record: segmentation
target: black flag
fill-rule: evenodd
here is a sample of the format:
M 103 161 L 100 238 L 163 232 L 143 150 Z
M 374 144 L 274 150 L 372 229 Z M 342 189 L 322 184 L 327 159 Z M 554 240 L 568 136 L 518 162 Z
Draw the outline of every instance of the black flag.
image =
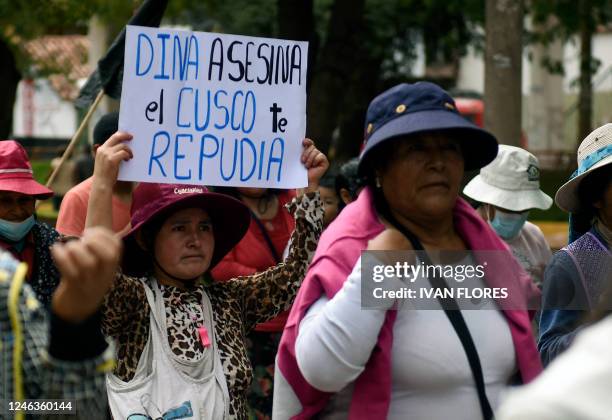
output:
M 74 104 L 79 108 L 88 108 L 93 102 L 101 89 L 104 89 L 106 94 L 115 99 L 119 99 L 121 95 L 123 72 L 126 28 L 124 27 L 120 34 L 115 39 L 104 57 L 99 60 L 97 69 L 91 75 L 81 90 Z M 160 23 L 166 8 L 168 0 L 146 0 L 129 21 L 128 25 L 144 26 L 151 27 L 158 27 Z

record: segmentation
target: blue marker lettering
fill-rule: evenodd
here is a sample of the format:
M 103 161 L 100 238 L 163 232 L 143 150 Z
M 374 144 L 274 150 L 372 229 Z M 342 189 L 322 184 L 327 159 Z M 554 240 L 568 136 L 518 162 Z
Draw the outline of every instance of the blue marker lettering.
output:
M 167 177 L 166 173 L 162 165 L 159 160 L 168 150 L 170 145 L 170 136 L 168 132 L 164 131 L 161 131 L 154 134 L 152 144 L 150 157 L 149 164 L 148 175 L 150 176 L 152 173 L 152 164 L 154 160 L 160 169 L 163 176 Z M 155 155 L 156 146 L 158 137 L 162 137 L 165 138 L 166 142 L 164 149 L 161 153 Z
M 245 137 L 241 139 L 240 146 L 241 155 L 240 164 L 240 181 L 246 181 L 251 178 L 255 170 L 257 161 L 256 150 L 255 146 L 251 140 Z M 252 152 L 253 159 L 252 166 L 251 170 L 248 175 L 244 176 L 245 161 L 244 163 L 245 154 L 245 150 L 244 145 L 247 144 L 251 148 Z
M 215 93 L 214 99 L 214 103 L 218 110 L 219 109 L 223 109 L 225 112 L 225 116 L 223 124 L 214 124 L 215 128 L 220 129 L 222 129 L 226 127 L 228 123 L 229 119 L 229 112 L 226 106 L 220 105 L 219 105 L 218 101 L 218 97 L 221 93 L 227 96 L 227 92 L 223 90 L 220 90 Z
M 219 144 L 217 139 L 214 135 L 210 134 L 204 134 L 201 138 L 200 156 L 199 163 L 199 180 L 202 180 L 203 174 L 203 160 L 206 158 L 210 158 L 214 157 L 217 153 L 219 149 Z M 214 141 L 215 147 L 214 152 L 210 153 L 205 153 L 205 147 L 207 138 Z
M 240 125 L 236 126 L 234 124 L 234 117 L 236 113 L 236 99 L 239 95 L 244 97 L 244 95 L 242 91 L 239 90 L 234 93 L 232 101 L 231 112 L 231 116 L 230 120 L 231 128 L 234 130 L 240 130 L 241 126 Z
M 207 100 L 206 113 L 206 117 L 205 121 L 203 125 L 199 125 L 199 103 L 200 105 L 199 97 L 199 93 L 200 89 L 196 89 L 195 93 L 194 116 L 194 123 L 196 131 L 202 131 L 206 129 L 209 123 L 210 115 L 211 97 L 210 90 L 207 90 Z
M 163 34 L 157 34 L 157 36 L 161 41 L 161 73 L 154 76 L 154 79 L 162 79 L 166 80 L 169 79 L 169 75 L 165 74 L 166 42 L 167 38 L 168 40 L 170 36 L 169 34 L 165 34 L 161 33 Z
M 136 67 L 136 76 L 142 76 L 149 72 L 153 62 L 153 45 L 149 37 L 145 33 L 140 33 L 138 36 L 137 46 Z M 149 46 L 150 54 L 150 59 L 145 71 L 141 71 L 140 65 L 141 61 L 141 40 L 146 40 Z
M 253 92 L 249 90 L 246 94 L 244 104 L 241 124 L 243 132 L 246 134 L 250 133 L 253 129 L 256 116 L 256 100 L 255 96 Z M 251 111 L 252 117 L 250 125 L 248 129 L 246 129 L 245 124 L 245 116 L 247 112 L 247 105 L 249 102 L 249 98 L 251 98 L 250 105 L 251 103 Z
M 183 54 L 183 49 L 179 35 L 175 35 L 173 39 L 174 46 L 173 51 L 173 80 L 177 79 L 176 78 L 176 69 L 177 61 L 178 59 L 179 74 L 179 78 L 181 81 L 185 79 L 187 65 L 188 51 L 188 44 L 187 37 L 185 37 L 185 48 Z
M 278 163 L 279 167 L 278 171 L 277 182 L 280 182 L 282 166 L 282 163 L 284 155 L 284 140 L 281 138 L 275 138 L 272 142 L 269 157 L 267 171 L 267 176 L 266 180 L 270 180 L 270 172 L 272 163 Z M 277 141 L 280 145 L 280 157 L 274 157 L 273 155 Z
M 184 159 L 186 155 L 179 153 L 179 145 L 181 138 L 185 138 L 189 139 L 189 143 L 192 143 L 193 139 L 192 134 L 177 134 L 175 143 L 174 164 L 174 176 L 176 179 L 185 180 L 191 178 L 191 169 L 189 169 L 187 175 L 179 175 L 178 171 L 179 161 Z
M 177 115 L 177 121 L 176 123 L 178 127 L 188 128 L 191 126 L 191 122 L 183 123 L 181 121 L 182 99 L 183 92 L 185 91 L 189 91 L 193 93 L 193 88 L 187 87 L 183 87 L 179 92 L 178 100 Z
M 259 163 L 258 180 L 261 180 L 262 178 L 263 162 L 264 158 L 265 142 L 266 141 L 262 141 L 260 145 Z
M 186 78 L 190 77 L 189 76 L 189 68 L 194 67 L 195 76 L 194 74 L 195 81 L 198 79 L 199 67 L 199 48 L 197 39 L 193 34 L 189 40 L 189 54 L 188 52 L 189 59 L 186 70 Z M 193 51 L 195 55 L 195 59 L 191 57 Z
M 230 180 L 234 175 L 236 168 L 237 157 L 238 147 L 238 141 L 236 138 L 234 141 L 234 148 L 232 168 L 231 174 L 229 176 L 225 176 L 223 169 L 224 139 L 225 138 L 221 138 L 221 142 L 220 165 L 220 169 L 221 177 L 226 181 Z

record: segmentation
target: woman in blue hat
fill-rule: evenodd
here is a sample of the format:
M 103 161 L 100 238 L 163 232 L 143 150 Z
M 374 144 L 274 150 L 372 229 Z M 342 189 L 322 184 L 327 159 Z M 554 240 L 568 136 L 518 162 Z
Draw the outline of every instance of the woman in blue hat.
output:
M 581 327 L 585 314 L 598 304 L 600 298 L 609 285 L 610 274 L 612 270 L 612 255 L 610 251 L 612 244 L 612 122 L 596 129 L 583 140 L 578 150 L 578 167 L 569 181 L 559 188 L 554 199 L 560 208 L 570 213 L 570 224 L 569 245 L 554 255 L 545 273 L 539 338 L 538 345 L 543 362 L 547 364 L 568 347 Z
M 487 224 L 458 194 L 464 171 L 479 169 L 493 160 L 497 153 L 497 142 L 493 136 L 465 119 L 457 112 L 453 99 L 436 84 L 421 82 L 414 84 L 400 84 L 382 93 L 369 104 L 365 126 L 365 147 L 359 160 L 359 173 L 369 180 L 356 201 L 347 206 L 323 234 L 306 278 L 294 303 L 280 345 L 275 376 L 274 418 L 420 419 L 491 419 L 503 389 L 518 376 L 520 381 L 527 382 L 540 373 L 541 367 L 526 309 L 476 311 L 442 310 L 441 303 L 435 300 L 438 310 L 390 310 L 402 303 L 392 298 L 379 302 L 375 309 L 362 309 L 362 293 L 369 281 L 360 258 L 362 250 L 425 250 L 418 257 L 424 262 L 442 249 L 466 256 L 456 264 L 474 264 L 467 251 L 492 250 L 508 255 L 506 267 L 492 266 L 485 270 L 485 285 L 493 287 L 518 283 L 528 294 L 537 292 L 504 243 Z M 440 282 L 460 281 L 452 276 L 446 279 L 433 276 L 430 287 L 441 291 Z M 380 287 L 397 286 L 399 282 L 390 279 Z M 428 278 L 419 278 L 422 287 L 428 289 Z

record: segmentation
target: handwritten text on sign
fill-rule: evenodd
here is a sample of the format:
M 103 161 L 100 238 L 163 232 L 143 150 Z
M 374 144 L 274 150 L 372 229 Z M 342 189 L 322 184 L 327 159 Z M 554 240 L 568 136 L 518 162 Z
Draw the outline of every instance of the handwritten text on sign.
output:
M 299 159 L 302 149 L 301 140 L 305 137 L 306 97 L 307 43 L 262 38 L 128 26 L 127 31 L 119 128 L 135 136 L 130 144 L 135 158 L 121 166 L 119 180 L 214 185 L 288 188 L 302 187 L 307 184 L 307 173 Z

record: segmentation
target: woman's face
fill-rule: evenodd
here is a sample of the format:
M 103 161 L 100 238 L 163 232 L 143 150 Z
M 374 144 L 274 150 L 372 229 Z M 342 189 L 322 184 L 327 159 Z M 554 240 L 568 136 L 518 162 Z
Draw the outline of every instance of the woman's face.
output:
M 464 173 L 464 161 L 461 149 L 457 141 L 439 133 L 428 133 L 419 136 L 400 140 L 392 151 L 392 155 L 385 168 L 377 173 L 386 199 L 392 211 L 410 219 L 431 220 L 439 220 L 451 214 L 459 193 L 460 184 Z
M 0 219 L 12 222 L 20 222 L 33 215 L 35 208 L 35 200 L 33 196 L 15 192 L 5 191 L 0 191 Z
M 207 212 L 199 208 L 189 208 L 178 211 L 170 216 L 163 224 L 155 239 L 154 246 L 154 254 L 158 264 L 167 272 L 173 276 L 182 279 L 192 279 L 200 276 L 207 271 L 210 265 L 214 248 L 214 239 L 211 220 Z M 170 284 L 175 283 L 167 278 L 155 265 L 155 276 L 160 280 L 166 280 Z

